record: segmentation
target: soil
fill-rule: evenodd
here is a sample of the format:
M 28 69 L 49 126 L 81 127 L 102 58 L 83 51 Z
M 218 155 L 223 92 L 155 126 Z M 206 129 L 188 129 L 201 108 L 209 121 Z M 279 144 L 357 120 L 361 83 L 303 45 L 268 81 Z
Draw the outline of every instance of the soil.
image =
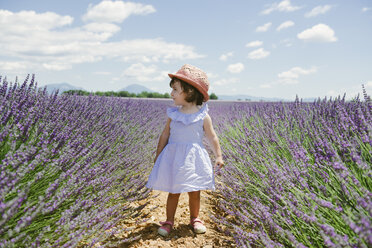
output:
M 130 223 L 130 220 L 123 224 L 123 227 L 135 227 L 131 231 L 127 232 L 120 237 L 123 238 L 134 238 L 140 236 L 137 240 L 122 244 L 119 248 L 160 247 L 164 248 L 171 247 L 187 248 L 194 247 L 202 247 L 206 248 L 219 247 L 236 247 L 232 237 L 228 236 L 222 232 L 223 228 L 219 227 L 211 220 L 210 215 L 215 213 L 215 202 L 216 197 L 211 191 L 201 191 L 201 205 L 199 217 L 204 223 L 208 231 L 204 234 L 195 234 L 189 224 L 190 216 L 189 218 L 188 193 L 182 193 L 180 197 L 175 217 L 175 223 L 172 231 L 169 236 L 165 238 L 159 235 L 157 231 L 160 226 L 159 221 L 166 221 L 166 202 L 168 193 L 154 190 L 151 193 L 150 197 L 142 202 L 138 202 L 134 204 L 142 204 L 150 199 L 150 203 L 142 210 L 149 219 L 145 222 L 140 224 Z

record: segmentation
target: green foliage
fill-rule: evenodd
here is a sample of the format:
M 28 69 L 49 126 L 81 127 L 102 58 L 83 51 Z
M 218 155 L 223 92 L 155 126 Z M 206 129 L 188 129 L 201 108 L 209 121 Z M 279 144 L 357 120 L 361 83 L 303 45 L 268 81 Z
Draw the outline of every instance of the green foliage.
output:
M 215 93 L 211 93 L 210 95 L 210 99 L 213 100 L 217 100 L 218 98 L 218 97 Z
M 152 92 L 142 91 L 142 92 L 138 94 L 132 93 L 127 92 L 129 91 L 121 91 L 117 92 L 113 91 L 101 92 L 103 91 L 90 92 L 82 90 L 67 90 L 69 91 L 65 91 L 61 94 L 74 95 L 83 95 L 87 96 L 92 95 L 104 96 L 125 97 L 146 98 L 171 98 L 170 94 L 168 93 L 160 94 L 162 93 Z M 213 93 L 210 95 L 210 99 L 217 100 L 218 98 L 216 94 Z
M 85 95 L 87 96 L 91 94 L 92 95 L 104 96 L 123 97 L 127 97 L 146 98 L 170 98 L 170 94 L 168 93 L 163 94 L 155 92 L 148 92 L 144 91 L 138 94 L 132 93 L 127 92 L 129 91 L 121 91 L 117 92 L 113 91 L 101 92 L 103 91 L 90 92 L 82 90 L 70 90 L 63 92 L 63 94 L 74 95 Z

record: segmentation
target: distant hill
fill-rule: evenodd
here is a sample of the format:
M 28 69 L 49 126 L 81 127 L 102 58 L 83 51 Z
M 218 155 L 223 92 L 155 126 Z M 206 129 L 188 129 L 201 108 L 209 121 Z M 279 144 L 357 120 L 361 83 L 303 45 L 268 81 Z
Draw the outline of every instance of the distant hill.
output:
M 287 102 L 292 102 L 296 100 L 294 99 L 290 99 L 276 98 L 272 98 L 258 97 L 247 95 L 216 95 L 218 96 L 218 100 L 233 101 L 239 101 L 237 100 L 244 101 L 252 101 L 257 102 L 261 101 L 270 102 L 280 102 L 278 101 Z M 302 102 L 313 102 L 318 99 L 316 98 L 302 98 Z M 301 101 L 301 96 L 300 99 Z
M 251 101 L 256 102 L 260 101 L 273 102 L 283 101 L 284 102 L 291 102 L 295 100 L 295 99 L 272 98 L 259 97 L 247 95 L 217 95 L 218 99 L 218 100 L 233 101 Z M 57 84 L 50 84 L 38 87 L 43 89 L 46 86 L 49 94 L 58 89 L 59 89 L 59 94 L 63 94 L 61 93 L 68 90 L 84 90 L 83 88 L 74 86 L 65 82 Z M 130 93 L 133 93 L 138 94 L 144 91 L 149 92 L 154 92 L 146 87 L 138 84 L 131 84 L 119 90 L 117 90 L 117 92 L 122 91 L 126 91 Z M 305 98 L 301 100 L 304 102 L 313 102 L 318 98 Z
M 239 99 L 243 101 L 246 99 L 248 99 L 251 101 L 261 101 L 259 100 L 266 101 L 291 101 L 287 99 L 273 98 L 256 97 L 247 95 L 216 95 L 218 96 L 218 100 L 235 101 L 237 101 Z M 120 90 L 117 91 L 129 91 L 127 92 L 138 94 L 142 92 L 142 91 L 153 92 L 155 92 L 149 89 L 144 86 L 137 84 L 132 84 Z
M 218 96 L 218 100 L 232 101 L 236 101 L 240 99 L 242 101 L 271 101 L 275 102 L 282 101 L 292 101 L 288 99 L 276 98 L 272 98 L 258 97 L 247 95 L 216 95 Z
M 302 101 L 305 102 L 313 102 L 319 99 L 317 98 L 303 98 Z
M 130 85 L 125 87 L 125 88 L 118 90 L 119 91 L 126 91 L 130 93 L 133 93 L 138 94 L 144 91 L 149 92 L 155 92 L 149 89 L 144 86 L 137 84 L 132 84 Z
M 74 86 L 69 84 L 65 82 L 61 83 L 55 84 L 50 84 L 38 87 L 39 88 L 44 89 L 42 88 L 47 87 L 47 92 L 50 94 L 58 89 L 59 89 L 59 93 L 57 94 L 60 94 L 65 91 L 72 90 L 84 90 L 83 88 Z

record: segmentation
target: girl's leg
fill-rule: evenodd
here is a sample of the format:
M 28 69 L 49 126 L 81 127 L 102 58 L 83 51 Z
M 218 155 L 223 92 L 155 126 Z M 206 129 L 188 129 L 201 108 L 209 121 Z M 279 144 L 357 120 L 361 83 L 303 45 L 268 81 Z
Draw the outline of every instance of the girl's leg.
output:
M 200 206 L 200 191 L 196 191 L 192 192 L 188 192 L 189 198 L 190 217 L 190 220 L 194 218 L 197 218 L 199 214 Z
M 178 202 L 180 195 L 180 193 L 176 194 L 169 193 L 168 195 L 166 208 L 167 220 L 167 221 L 171 221 L 174 222 L 175 213 L 177 208 Z

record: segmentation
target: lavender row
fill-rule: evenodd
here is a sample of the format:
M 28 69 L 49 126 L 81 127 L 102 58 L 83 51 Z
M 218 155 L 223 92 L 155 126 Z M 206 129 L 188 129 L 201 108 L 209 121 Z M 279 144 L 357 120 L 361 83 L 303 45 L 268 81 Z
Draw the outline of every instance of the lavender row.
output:
M 67 247 L 90 246 L 98 242 L 107 246 L 113 246 L 130 240 L 107 239 L 126 230 L 116 229 L 121 221 L 131 218 L 140 220 L 140 211 L 143 206 L 136 208 L 130 207 L 130 202 L 146 198 L 149 192 L 143 186 L 150 170 L 158 136 L 165 121 L 164 107 L 171 104 L 165 101 L 97 97 L 59 96 L 38 90 L 33 78 L 28 86 L 28 77 L 22 85 L 9 84 L 4 79 L 0 88 L 0 240 L 0 247 Z M 214 216 L 215 220 L 224 225 L 241 247 L 257 246 L 262 247 L 366 247 L 370 245 L 371 221 L 371 104 L 365 94 L 365 102 L 355 98 L 351 103 L 339 98 L 334 100 L 319 100 L 310 104 L 297 101 L 293 103 L 228 103 L 210 102 L 210 112 L 224 152 L 226 167 L 220 180 L 219 193 L 222 197 L 217 206 L 224 214 Z
M 217 206 L 221 213 L 212 217 L 225 227 L 225 231 L 231 234 L 239 247 L 372 247 L 372 227 L 371 223 L 372 207 L 372 182 L 371 178 L 372 150 L 372 104 L 365 92 L 364 101 L 357 98 L 348 102 L 343 98 L 317 100 L 312 103 L 305 103 L 297 100 L 292 103 L 243 103 L 230 106 L 224 117 L 215 114 L 218 131 L 227 167 L 221 174 L 218 194 L 222 197 Z
M 28 76 L 22 85 L 17 82 L 13 84 L 0 79 L 0 243 L 0 247 L 65 247 L 90 246 L 100 241 L 107 245 L 115 245 L 126 240 L 119 240 L 109 243 L 108 239 L 117 233 L 125 231 L 115 227 L 123 220 L 131 218 L 141 221 L 140 212 L 142 205 L 137 208 L 129 207 L 132 201 L 144 199 L 148 196 L 149 192 L 144 186 L 153 157 L 153 152 L 160 131 L 161 111 L 163 104 L 153 104 L 149 102 L 117 98 L 90 96 L 59 96 L 57 91 L 50 95 L 44 90 L 38 89 L 33 75 L 30 81 Z

